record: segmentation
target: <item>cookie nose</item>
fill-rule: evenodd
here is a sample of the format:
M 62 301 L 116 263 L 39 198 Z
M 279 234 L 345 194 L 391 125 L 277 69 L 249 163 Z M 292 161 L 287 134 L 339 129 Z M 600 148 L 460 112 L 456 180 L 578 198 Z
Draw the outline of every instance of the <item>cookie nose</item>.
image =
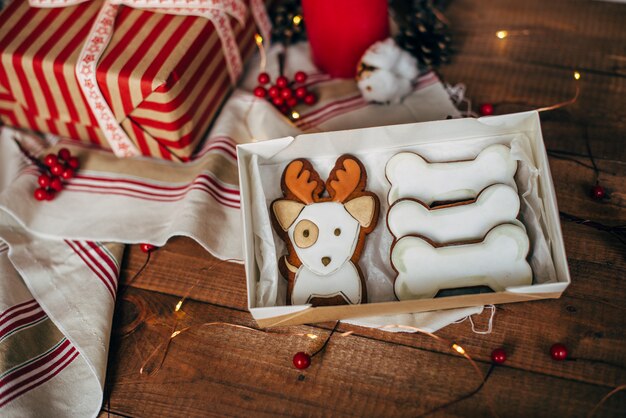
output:
M 321 260 L 324 266 L 326 266 L 331 262 L 331 258 L 329 257 L 323 257 Z

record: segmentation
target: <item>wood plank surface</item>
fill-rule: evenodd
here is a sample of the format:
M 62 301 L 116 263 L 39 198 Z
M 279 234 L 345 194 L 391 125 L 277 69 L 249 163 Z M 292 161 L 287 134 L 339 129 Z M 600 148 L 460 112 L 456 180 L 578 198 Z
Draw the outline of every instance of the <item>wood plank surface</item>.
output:
M 293 335 L 278 336 L 258 331 L 250 331 L 224 327 L 203 327 L 198 324 L 217 321 L 255 326 L 247 313 L 192 301 L 185 305 L 186 317 L 179 321 L 179 327 L 196 324 L 194 330 L 174 339 L 162 368 L 151 376 L 142 376 L 139 371 L 154 350 L 164 343 L 177 320 L 171 311 L 178 298 L 154 292 L 131 289 L 127 294 L 128 311 L 137 312 L 141 317 L 139 323 L 134 316 L 120 318 L 113 343 L 129 355 L 116 357 L 109 367 L 109 377 L 118 383 L 110 388 L 110 411 L 133 415 L 201 416 L 210 415 L 266 416 L 285 415 L 312 416 L 344 415 L 371 416 L 415 416 L 468 392 L 478 383 L 478 378 L 466 361 L 449 350 L 442 352 L 381 339 L 356 335 L 333 338 L 322 357 L 314 357 L 313 365 L 302 373 L 291 366 L 291 356 L 298 351 L 314 348 L 318 343 Z M 505 366 L 496 369 L 481 393 L 446 410 L 446 414 L 465 416 L 473 414 L 489 414 L 487 397 L 491 399 L 495 410 L 506 411 L 513 407 L 520 416 L 575 416 L 590 409 L 607 391 L 607 387 Z M 614 414 L 626 407 L 626 399 L 616 398 L 605 410 Z M 290 327 L 288 332 L 313 333 L 323 335 L 326 331 L 307 326 Z M 499 389 L 516 387 L 516 397 L 502 396 Z M 489 367 L 486 361 L 479 365 L 483 372 Z
M 334 335 L 323 353 L 313 359 L 312 367 L 301 373 L 290 364 L 294 352 L 315 350 L 334 324 L 289 327 L 281 332 L 319 335 L 314 341 L 300 335 L 281 335 L 226 326 L 201 326 L 206 322 L 225 322 L 257 328 L 248 312 L 243 266 L 218 261 L 188 238 L 175 238 L 153 254 L 143 274 L 133 279 L 147 258 L 136 246 L 127 248 L 121 283 L 133 282 L 120 296 L 114 324 L 104 406 L 100 416 L 335 416 L 419 416 L 474 389 L 479 379 L 468 363 L 443 344 L 423 335 L 397 334 L 340 323 L 338 332 L 353 331 L 349 336 Z M 499 1 L 453 0 L 445 13 L 453 27 L 458 51 L 452 64 L 441 69 L 442 78 L 451 83 L 463 82 L 473 103 L 492 102 L 498 115 L 551 105 L 571 98 L 575 93 L 574 69 L 582 73 L 578 102 L 565 108 L 541 114 L 543 133 L 561 212 L 610 225 L 626 225 L 626 119 L 624 109 L 626 90 L 626 5 L 595 1 Z M 489 399 L 498 416 L 585 416 L 606 393 L 626 380 L 626 246 L 611 234 L 563 220 L 561 224 L 573 283 L 560 299 L 498 306 L 491 334 L 474 334 L 468 322 L 448 326 L 436 334 L 466 348 L 484 374 L 490 367 L 490 351 L 503 345 L 510 356 L 505 365 L 496 367 L 481 392 L 428 416 L 489 416 Z M 139 371 L 154 350 L 167 341 L 174 325 L 193 328 L 173 339 L 161 368 L 153 376 L 142 375 Z M 626 416 L 626 392 L 612 397 L 596 416 Z M 599 179 L 611 197 L 596 203 L 588 194 L 596 179 L 589 149 L 599 170 Z M 554 363 L 547 351 L 555 341 L 567 344 L 572 358 Z M 478 329 L 486 329 L 488 312 L 474 318 Z M 179 299 L 185 298 L 182 316 L 173 313 Z M 495 31 L 505 29 L 511 34 L 504 40 L 496 39 Z

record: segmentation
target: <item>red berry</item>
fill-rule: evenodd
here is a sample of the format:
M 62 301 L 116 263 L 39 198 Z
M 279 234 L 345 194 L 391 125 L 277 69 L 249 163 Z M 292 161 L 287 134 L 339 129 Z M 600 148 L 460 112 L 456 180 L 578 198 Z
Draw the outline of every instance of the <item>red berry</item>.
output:
M 267 93 L 267 90 L 263 87 L 259 86 L 254 89 L 254 95 L 257 97 L 262 98 L 266 97 Z
M 49 186 L 50 185 L 51 177 L 45 174 L 43 174 L 38 177 L 38 184 L 43 188 L 45 188 Z
M 272 99 L 274 100 L 273 101 L 274 105 L 278 106 L 282 106 L 284 104 L 285 100 L 281 97 L 276 97 Z
M 494 350 L 493 350 L 491 354 L 491 358 L 493 362 L 499 364 L 503 364 L 506 360 L 506 351 L 502 348 L 498 348 Z
M 80 164 L 80 163 L 77 157 L 71 157 L 67 160 L 67 164 L 73 169 L 76 170 L 79 168 Z
M 289 113 L 290 109 L 288 105 L 284 104 L 283 105 L 279 107 L 280 112 L 286 115 Z
M 276 86 L 273 86 L 269 88 L 268 93 L 271 98 L 274 98 L 279 97 L 280 93 L 281 90 Z
M 555 343 L 557 344 L 552 345 L 550 349 L 550 354 L 553 360 L 558 361 L 562 361 L 566 359 L 568 354 L 566 345 L 559 343 Z
M 52 175 L 56 176 L 60 176 L 63 172 L 65 169 L 65 168 L 62 164 L 58 163 L 56 163 L 50 167 L 50 171 Z
M 285 99 L 288 99 L 292 97 L 293 95 L 293 91 L 289 88 L 285 88 L 281 90 L 281 97 Z
M 268 73 L 264 72 L 263 72 L 259 74 L 257 79 L 260 84 L 263 85 L 264 85 L 270 82 L 270 77 Z
M 293 363 L 296 368 L 301 370 L 305 369 L 309 367 L 311 362 L 311 357 L 307 354 L 303 352 L 299 352 L 294 355 L 293 359 Z
M 153 251 L 153 250 L 157 248 L 156 246 L 147 243 L 144 243 L 140 244 L 140 250 L 145 253 L 149 253 Z
M 65 180 L 68 180 L 74 177 L 75 173 L 73 169 L 71 168 L 65 168 L 61 175 L 61 178 Z
M 480 105 L 479 112 L 481 116 L 486 116 L 493 115 L 494 111 L 494 107 L 493 104 L 489 103 L 484 103 Z
M 289 107 L 294 107 L 298 104 L 298 100 L 294 97 L 288 98 L 286 102 Z
M 308 92 L 306 88 L 307 87 L 298 87 L 295 91 L 296 98 L 303 99 L 307 96 Z
M 294 77 L 295 81 L 299 83 L 303 83 L 305 82 L 307 78 L 307 74 L 306 73 L 302 71 L 297 71 L 299 72 L 296 72 Z
M 71 155 L 70 151 L 66 148 L 62 148 L 57 152 L 58 158 L 59 158 L 65 161 L 69 161 L 68 160 L 71 156 Z
M 313 93 L 309 93 L 305 96 L 304 101 L 304 103 L 308 105 L 312 105 L 316 103 L 317 99 L 317 98 Z
M 57 156 L 51 153 L 47 155 L 46 156 L 43 161 L 46 166 L 50 167 L 56 164 L 57 164 L 58 160 Z
M 56 192 L 53 190 L 47 190 L 46 193 L 45 199 L 48 201 L 50 201 L 54 199 L 56 195 Z
M 289 83 L 288 79 L 284 76 L 279 76 L 276 80 L 276 85 L 281 88 L 283 88 L 287 87 Z
M 605 189 L 601 185 L 597 184 L 591 189 L 591 197 L 596 200 L 601 200 L 605 197 L 606 193 Z
M 47 192 L 46 191 L 44 188 L 37 188 L 34 192 L 34 196 L 36 200 L 41 201 L 45 200 Z
M 60 178 L 58 177 L 53 177 L 50 183 L 50 189 L 51 189 L 58 192 L 62 190 L 63 188 L 63 184 Z

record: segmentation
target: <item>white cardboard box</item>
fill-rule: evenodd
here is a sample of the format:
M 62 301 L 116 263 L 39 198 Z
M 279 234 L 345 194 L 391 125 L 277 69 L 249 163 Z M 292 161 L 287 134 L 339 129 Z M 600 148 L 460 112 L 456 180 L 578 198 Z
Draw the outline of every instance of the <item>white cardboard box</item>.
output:
M 537 112 L 523 113 L 475 119 L 459 119 L 303 135 L 241 145 L 237 147 L 244 232 L 243 240 L 248 294 L 248 308 L 260 327 L 320 322 L 343 319 L 426 311 L 492 304 L 517 302 L 560 297 L 570 282 L 555 193 Z M 501 292 L 459 295 L 428 299 L 401 301 L 390 301 L 352 305 L 320 307 L 302 306 L 280 306 L 284 301 L 271 301 L 264 306 L 258 304 L 259 284 L 285 279 L 277 276 L 277 258 L 271 259 L 260 251 L 261 241 L 267 251 L 270 240 L 259 240 L 258 229 L 271 228 L 267 203 L 280 187 L 280 183 L 267 177 L 280 179 L 283 167 L 295 158 L 326 159 L 332 160 L 346 153 L 371 160 L 380 155 L 390 155 L 405 150 L 417 150 L 420 154 L 431 153 L 432 162 L 444 155 L 442 162 L 457 159 L 470 159 L 481 149 L 493 143 L 511 143 L 515 140 L 521 140 L 526 144 L 538 174 L 535 184 L 541 208 L 540 227 L 546 244 L 544 253 L 553 263 L 552 278 L 534 276 L 534 285 L 509 288 Z M 369 163 L 367 179 L 378 176 L 377 169 L 384 173 L 384 164 Z M 382 216 L 386 216 L 386 192 L 378 189 Z M 359 263 L 367 279 L 368 263 L 362 256 Z M 277 166 L 264 175 L 260 175 L 259 166 Z M 386 227 L 384 219 L 379 219 L 377 229 Z M 268 270 L 272 271 L 271 277 L 262 277 Z M 260 269 L 259 260 L 269 264 Z

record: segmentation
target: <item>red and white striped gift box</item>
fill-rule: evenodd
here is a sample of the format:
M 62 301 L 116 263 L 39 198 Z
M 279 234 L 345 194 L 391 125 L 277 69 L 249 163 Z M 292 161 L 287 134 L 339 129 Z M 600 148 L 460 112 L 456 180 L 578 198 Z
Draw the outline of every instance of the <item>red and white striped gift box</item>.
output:
M 230 90 L 230 79 L 219 36 L 211 21 L 198 17 L 157 13 L 120 6 L 112 39 L 97 65 L 96 76 L 98 84 L 117 121 L 142 154 L 172 160 L 186 160 L 194 151 Z M 103 1 L 95 0 L 73 6 L 58 8 L 31 8 L 26 0 L 15 0 L 0 15 L 0 119 L 6 124 L 55 134 L 109 148 L 108 143 L 78 84 L 75 69 L 79 54 Z M 234 35 L 244 60 L 254 52 L 254 34 L 258 30 L 249 10 L 243 26 L 231 18 Z

